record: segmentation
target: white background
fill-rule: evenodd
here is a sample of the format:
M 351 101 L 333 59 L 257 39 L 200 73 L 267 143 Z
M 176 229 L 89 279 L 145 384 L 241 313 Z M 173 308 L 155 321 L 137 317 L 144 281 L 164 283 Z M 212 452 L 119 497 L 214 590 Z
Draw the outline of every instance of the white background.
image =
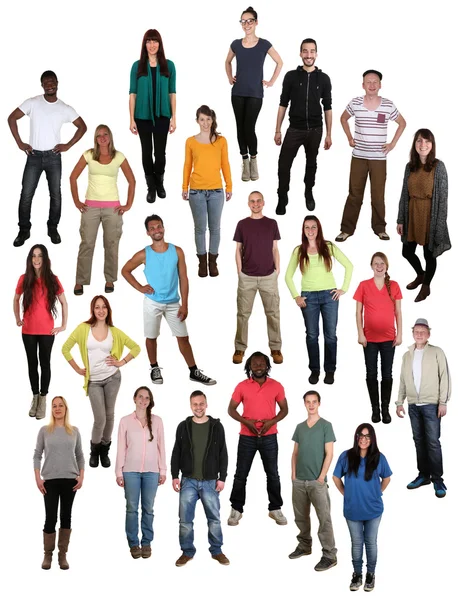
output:
M 279 465 L 287 526 L 281 528 L 268 518 L 265 476 L 258 456 L 248 480 L 245 516 L 237 528 L 226 527 L 240 426 L 225 413 L 234 386 L 245 377 L 242 368 L 231 364 L 236 321 L 236 272 L 232 237 L 237 221 L 248 215 L 247 195 L 256 188 L 266 197 L 265 215 L 275 217 L 278 149 L 272 140 L 283 75 L 298 65 L 300 41 L 309 35 L 318 41 L 318 66 L 331 76 L 333 88 L 333 148 L 320 151 L 315 196 L 326 239 L 336 237 L 347 192 L 351 152 L 338 120 L 349 99 L 361 93 L 361 72 L 371 67 L 384 73 L 382 94 L 394 101 L 408 126 L 389 158 L 386 197 L 388 242 L 380 242 L 370 230 L 370 200 L 367 194 L 355 235 L 340 247 L 356 265 L 349 291 L 340 301 L 336 382 L 333 386 L 317 385 L 323 397 L 320 413 L 333 423 L 336 435 L 335 458 L 351 445 L 355 427 L 370 418 L 362 347 L 358 346 L 352 296 L 359 282 L 372 276 L 369 263 L 372 253 L 380 249 L 390 258 L 390 275 L 403 289 L 404 344 L 395 353 L 393 402 L 397 394 L 401 356 L 411 342 L 411 327 L 418 316 L 429 318 L 432 329 L 431 342 L 445 349 L 452 372 L 455 365 L 451 277 L 455 249 L 440 257 L 430 298 L 416 306 L 415 293 L 404 290 L 415 274 L 402 256 L 395 227 L 403 174 L 415 130 L 428 126 L 436 135 L 438 155 L 450 170 L 449 230 L 455 241 L 456 191 L 453 163 L 454 72 L 451 67 L 452 26 L 445 2 L 323 3 L 255 2 L 259 15 L 258 35 L 271 41 L 285 63 L 275 87 L 266 90 L 258 125 L 260 180 L 242 184 L 235 126 L 224 62 L 231 41 L 243 35 L 238 20 L 244 6 L 203 1 L 148 4 L 134 1 L 120 5 L 82 0 L 74 5 L 46 0 L 37 4 L 24 0 L 2 18 L 3 93 L 1 98 L 2 208 L 3 306 L 2 381 L 2 536 L 5 553 L 3 583 L 10 594 L 43 598 L 109 597 L 135 594 L 233 597 L 237 594 L 274 598 L 281 595 L 323 591 L 346 596 L 352 571 L 349 534 L 342 513 L 342 498 L 331 483 L 332 510 L 339 565 L 325 574 L 312 570 L 321 555 L 313 519 L 314 555 L 291 562 L 287 556 L 296 546 L 290 482 L 291 436 L 297 423 L 306 418 L 301 396 L 309 388 L 303 319 L 282 278 L 293 247 L 299 243 L 305 208 L 303 189 L 304 156 L 301 150 L 294 164 L 287 216 L 279 217 L 281 265 L 280 287 L 284 365 L 273 367 L 271 375 L 285 386 L 291 413 L 279 426 Z M 203 510 L 198 505 L 195 524 L 197 555 L 183 570 L 173 566 L 180 553 L 178 541 L 178 495 L 172 490 L 170 473 L 156 497 L 152 559 L 132 561 L 124 534 L 124 496 L 115 483 L 114 469 L 87 469 L 84 485 L 75 498 L 68 572 L 60 571 L 55 558 L 51 572 L 41 571 L 44 506 L 33 477 L 32 454 L 40 423 L 26 417 L 31 397 L 24 348 L 12 311 L 12 297 L 32 243 L 45 243 L 69 301 L 69 327 L 55 339 L 49 400 L 60 393 L 69 401 L 72 422 L 80 428 L 87 459 L 93 417 L 79 377 L 67 364 L 59 351 L 68 334 L 87 317 L 91 297 L 104 291 L 101 232 L 94 259 L 92 283 L 80 298 L 73 295 L 80 217 L 71 200 L 68 176 L 84 150 L 92 146 L 94 127 L 106 122 L 114 132 L 116 147 L 126 154 L 138 181 L 134 208 L 124 216 L 124 231 L 120 247 L 120 265 L 148 243 L 142 220 L 154 210 L 164 218 L 167 240 L 180 245 L 186 253 L 190 283 L 188 328 L 198 366 L 219 382 L 208 390 L 209 414 L 224 421 L 229 453 L 229 476 L 220 500 L 225 552 L 232 562 L 226 569 L 209 559 Z M 445 592 L 452 583 L 457 519 L 453 506 L 457 480 L 452 439 L 455 416 L 453 401 L 443 422 L 443 450 L 447 498 L 436 500 L 432 486 L 408 492 L 405 485 L 416 476 L 415 454 L 408 417 L 402 421 L 393 414 L 392 425 L 376 425 L 380 448 L 393 468 L 392 481 L 384 495 L 385 510 L 380 529 L 376 593 L 424 597 Z M 6 116 L 25 99 L 41 93 L 40 76 L 45 69 L 53 69 L 59 77 L 59 98 L 74 107 L 89 125 L 86 137 L 63 156 L 61 246 L 53 246 L 45 233 L 49 198 L 44 175 L 34 197 L 32 238 L 20 249 L 13 248 L 24 159 L 7 129 Z M 218 279 L 198 279 L 191 212 L 180 196 L 185 138 L 196 133 L 195 109 L 205 102 L 217 112 L 219 131 L 228 139 L 235 194 L 223 211 Z M 142 37 L 147 28 L 157 28 L 163 36 L 166 56 L 175 62 L 177 73 L 177 130 L 168 140 L 165 185 L 168 198 L 147 206 L 139 140 L 129 132 L 128 98 L 130 65 L 139 58 Z M 177 424 L 189 414 L 188 394 L 196 389 L 165 323 L 158 347 L 165 385 L 154 387 L 155 410 L 164 420 L 168 463 Z M 143 346 L 138 358 L 122 370 L 123 380 L 117 402 L 115 432 L 120 418 L 132 410 L 134 388 L 149 383 L 149 365 L 144 348 L 141 295 L 120 278 L 111 297 L 115 324 Z M 258 297 L 251 320 L 248 354 L 257 350 L 268 352 L 265 317 Z M 28 117 L 19 122 L 22 139 L 28 141 Z M 62 141 L 68 141 L 75 130 L 69 124 L 62 129 Z M 270 78 L 275 64 L 266 57 L 264 78 Z M 343 282 L 343 271 L 338 264 L 334 270 L 339 287 Z M 85 197 L 86 171 L 80 178 L 80 197 Z M 125 199 L 126 182 L 120 173 L 120 192 Z M 390 140 L 396 125 L 389 125 Z

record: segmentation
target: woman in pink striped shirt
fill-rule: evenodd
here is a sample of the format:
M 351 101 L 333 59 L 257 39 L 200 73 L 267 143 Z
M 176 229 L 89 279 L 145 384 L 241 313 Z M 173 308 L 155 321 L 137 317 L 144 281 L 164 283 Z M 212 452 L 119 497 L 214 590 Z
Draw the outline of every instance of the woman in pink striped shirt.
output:
M 161 418 L 151 413 L 154 402 L 152 392 L 148 387 L 142 386 L 135 391 L 134 400 L 136 408 L 134 412 L 122 418 L 119 425 L 116 465 L 116 480 L 119 487 L 124 487 L 126 502 L 126 534 L 132 557 L 135 559 L 140 557 L 147 558 L 151 557 L 151 543 L 154 537 L 153 526 L 153 506 L 158 485 L 162 485 L 166 479 L 166 462 L 163 424 Z M 139 546 L 138 529 L 138 507 L 140 496 L 142 509 L 141 526 L 142 533 L 141 546 Z

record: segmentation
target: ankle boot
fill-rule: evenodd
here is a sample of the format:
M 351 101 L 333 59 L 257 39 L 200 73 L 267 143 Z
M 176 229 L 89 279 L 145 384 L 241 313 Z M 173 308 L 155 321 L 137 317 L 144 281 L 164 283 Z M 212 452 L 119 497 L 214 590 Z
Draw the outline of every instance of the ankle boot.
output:
M 101 443 L 99 452 L 100 460 L 102 467 L 107 468 L 111 466 L 111 462 L 108 455 L 111 444 L 111 442 L 107 443 L 108 444 Z
M 37 408 L 39 399 L 39 394 L 34 394 L 33 397 L 29 412 L 29 416 L 32 417 L 36 417 Z
M 248 156 L 247 158 L 243 158 L 242 175 L 242 181 L 246 182 L 249 181 L 251 176 L 250 171 L 250 160 Z
M 251 157 L 250 160 L 250 177 L 251 181 L 256 181 L 259 179 L 259 175 L 257 161 L 257 157 Z
M 373 423 L 377 423 L 381 421 L 380 410 L 380 405 L 378 383 L 378 379 L 366 379 L 367 388 L 368 390 L 372 407 L 372 415 L 371 419 Z
M 424 277 L 424 272 L 420 273 L 422 274 L 417 274 L 416 278 L 410 283 L 406 286 L 406 289 L 411 290 L 416 289 L 419 285 L 423 283 Z
M 69 541 L 70 539 L 71 529 L 59 529 L 58 548 L 59 552 L 58 553 L 58 561 L 59 565 L 62 570 L 69 570 L 69 565 L 66 558 L 66 554 L 68 550 Z
M 92 442 L 90 444 L 90 454 L 89 465 L 94 468 L 98 467 L 99 463 L 99 457 L 101 444 L 100 443 L 96 444 Z
M 389 424 L 391 421 L 391 417 L 389 413 L 389 406 L 391 395 L 393 380 L 391 379 L 382 379 L 381 384 L 381 397 L 382 419 L 383 424 Z
M 423 283 L 422 285 L 419 293 L 415 299 L 414 302 L 419 302 L 425 300 L 430 294 L 430 286 L 426 284 Z
M 146 201 L 149 203 L 154 203 L 156 199 L 156 186 L 154 176 L 150 175 L 146 175 L 148 176 L 145 176 L 147 185 L 148 193 L 147 191 Z
M 48 570 L 51 568 L 53 552 L 55 548 L 55 543 L 56 533 L 49 533 L 43 532 L 44 554 L 44 558 L 42 564 L 42 569 Z
M 166 197 L 166 192 L 163 183 L 164 178 L 164 174 L 163 173 L 159 175 L 157 174 L 154 175 L 157 193 L 157 196 L 162 199 Z
M 218 254 L 213 254 L 209 253 L 208 255 L 208 259 L 209 273 L 211 277 L 215 277 L 219 275 L 219 273 L 216 260 L 218 256 Z
M 198 261 L 199 259 L 198 276 L 201 277 L 206 277 L 208 274 L 207 255 L 206 253 L 202 255 L 197 255 Z
M 38 400 L 38 402 L 35 416 L 37 420 L 43 419 L 46 415 L 46 395 L 41 395 L 40 393 Z

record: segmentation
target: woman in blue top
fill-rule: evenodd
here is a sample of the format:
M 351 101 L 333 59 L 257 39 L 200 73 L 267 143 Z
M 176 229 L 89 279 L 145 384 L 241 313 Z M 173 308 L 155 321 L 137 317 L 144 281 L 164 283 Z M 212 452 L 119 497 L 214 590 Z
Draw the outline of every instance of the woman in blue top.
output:
M 257 163 L 257 139 L 255 131 L 256 122 L 262 106 L 263 92 L 263 86 L 270 87 L 274 84 L 280 73 L 283 63 L 281 58 L 269 41 L 257 37 L 255 32 L 258 21 L 257 12 L 250 6 L 242 13 L 240 21 L 245 34 L 245 38 L 234 40 L 231 45 L 225 63 L 226 72 L 232 89 L 232 104 L 236 120 L 238 142 L 243 161 L 242 181 L 256 181 L 259 177 Z M 263 66 L 266 54 L 269 54 L 276 64 L 275 70 L 270 80 L 263 80 Z M 233 76 L 231 63 L 235 56 L 237 61 L 237 67 L 236 76 Z
M 385 457 L 378 449 L 375 431 L 371 424 L 363 423 L 356 429 L 353 447 L 340 455 L 333 474 L 333 479 L 338 489 L 344 497 L 344 515 L 347 521 L 352 543 L 352 559 L 354 570 L 350 586 L 351 591 L 357 591 L 362 584 L 363 547 L 366 547 L 367 570 L 364 591 L 373 591 L 375 584 L 375 570 L 377 558 L 377 534 L 383 511 L 382 493 L 389 484 L 392 472 Z M 345 485 L 341 480 L 345 476 Z
M 174 62 L 166 59 L 161 36 L 156 29 L 148 29 L 143 38 L 140 60 L 135 62 L 131 68 L 129 97 L 130 129 L 133 134 L 140 136 L 142 151 L 142 162 L 148 189 L 147 202 L 152 203 L 156 200 L 156 192 L 159 198 L 165 198 L 166 194 L 163 183 L 164 176 L 167 135 L 174 132 L 176 128 L 176 74 Z M 152 157 L 153 149 L 154 140 L 154 163 Z

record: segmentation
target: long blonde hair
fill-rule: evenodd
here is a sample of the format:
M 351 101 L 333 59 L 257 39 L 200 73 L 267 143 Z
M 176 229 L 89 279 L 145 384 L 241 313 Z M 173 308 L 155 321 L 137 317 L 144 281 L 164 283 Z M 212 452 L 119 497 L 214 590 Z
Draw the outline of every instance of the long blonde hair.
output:
M 65 430 L 68 435 L 73 435 L 74 431 L 74 427 L 70 424 L 69 417 L 69 411 L 67 402 L 63 396 L 55 396 L 51 403 L 51 416 L 50 421 L 47 427 L 48 431 L 51 433 L 55 430 L 56 424 L 52 409 L 52 403 L 57 399 L 61 400 L 65 407 L 64 426 Z
M 101 124 L 96 127 L 94 135 L 94 146 L 92 149 L 92 157 L 94 161 L 99 161 L 100 155 L 100 147 L 98 143 L 97 136 L 102 129 L 106 129 L 109 137 L 109 148 L 108 146 L 109 153 L 112 159 L 115 158 L 116 150 L 114 144 L 113 135 L 111 129 L 107 125 Z

